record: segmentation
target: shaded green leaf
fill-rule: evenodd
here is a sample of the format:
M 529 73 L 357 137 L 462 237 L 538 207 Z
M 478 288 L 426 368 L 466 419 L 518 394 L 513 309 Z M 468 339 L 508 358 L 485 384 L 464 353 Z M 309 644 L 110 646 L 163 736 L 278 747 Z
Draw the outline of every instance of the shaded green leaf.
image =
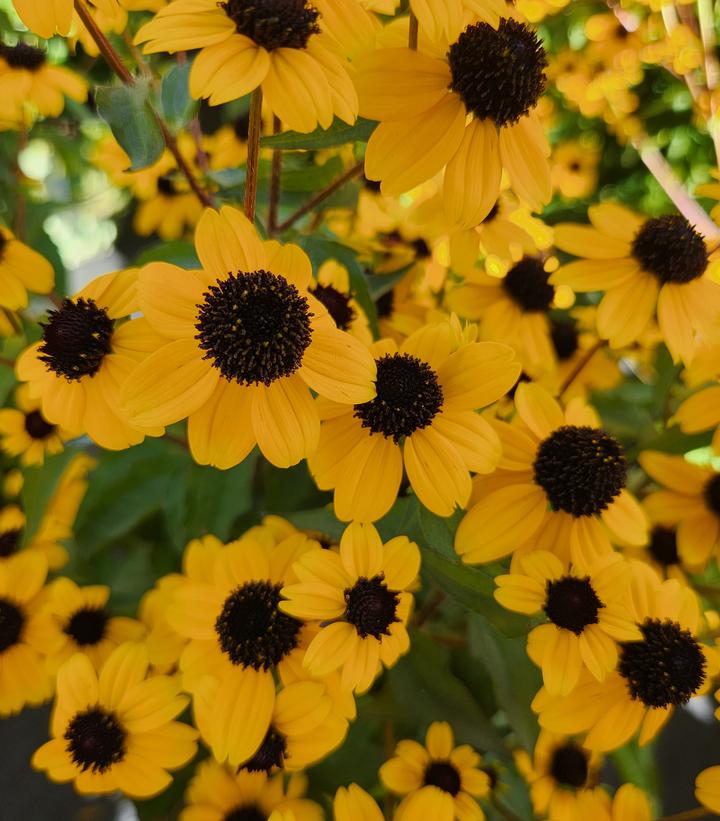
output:
M 165 119 L 172 128 L 176 130 L 186 125 L 193 117 L 199 106 L 199 102 L 191 98 L 189 90 L 189 77 L 192 63 L 187 61 L 182 64 L 177 64 L 166 73 L 162 80 L 160 96 L 162 109 Z
M 272 148 L 283 149 L 318 149 L 336 146 L 351 142 L 366 142 L 369 138 L 377 125 L 377 122 L 359 117 L 354 125 L 349 125 L 337 118 L 328 129 L 319 129 L 307 134 L 291 131 L 275 135 L 269 135 L 261 138 L 261 145 Z
M 131 165 L 129 170 L 134 171 L 149 167 L 158 160 L 164 149 L 164 140 L 157 118 L 150 104 L 148 87 L 142 83 L 131 87 L 127 86 L 103 88 L 97 89 L 95 99 L 98 112 L 110 127 L 115 138 L 128 155 Z

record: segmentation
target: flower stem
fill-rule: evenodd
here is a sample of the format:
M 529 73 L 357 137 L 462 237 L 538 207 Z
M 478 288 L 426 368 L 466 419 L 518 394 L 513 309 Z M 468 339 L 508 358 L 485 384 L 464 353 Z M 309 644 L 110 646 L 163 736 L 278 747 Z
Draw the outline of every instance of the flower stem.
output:
M 558 395 L 562 396 L 591 360 L 598 351 L 607 344 L 607 340 L 599 339 L 592 347 L 588 349 L 584 357 L 578 362 L 574 368 L 568 375 L 560 387 Z
M 262 124 L 262 91 L 259 86 L 252 93 L 250 105 L 248 135 L 245 192 L 244 207 L 245 215 L 254 224 L 259 164 L 259 147 Z
M 417 18 L 411 8 L 409 15 L 409 24 L 408 47 L 413 50 L 418 50 L 419 23 Z
M 271 175 L 270 195 L 268 221 L 268 234 L 273 235 L 277 229 L 278 205 L 279 207 L 282 161 L 282 149 L 275 148 L 273 151 Z M 281 123 L 279 118 L 275 116 L 273 122 L 273 133 L 278 134 L 281 128 Z

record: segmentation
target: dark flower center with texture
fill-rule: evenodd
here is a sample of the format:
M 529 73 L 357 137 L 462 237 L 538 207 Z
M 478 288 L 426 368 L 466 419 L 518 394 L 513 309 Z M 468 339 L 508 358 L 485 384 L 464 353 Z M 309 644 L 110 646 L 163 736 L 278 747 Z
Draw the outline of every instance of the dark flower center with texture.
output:
M 546 598 L 544 606 L 545 612 L 552 623 L 559 627 L 572 631 L 575 635 L 580 635 L 587 626 L 598 623 L 598 611 L 605 606 L 597 595 L 588 577 L 565 576 L 557 580 L 548 580 L 546 587 Z
M 327 285 L 319 284 L 309 290 L 325 307 L 335 323 L 340 330 L 347 330 L 354 319 L 356 314 L 354 309 L 350 304 L 351 295 L 338 290 L 333 285 Z
M 667 567 L 679 564 L 680 562 L 677 545 L 677 537 L 676 530 L 672 528 L 660 526 L 655 526 L 652 530 L 648 549 L 653 558 L 660 564 Z
M 251 581 L 235 589 L 227 598 L 215 623 L 215 627 L 221 649 L 226 653 L 233 664 L 267 670 L 274 667 L 297 646 L 301 622 L 279 610 L 281 584 L 274 584 L 269 581 Z
M 84 376 L 94 376 L 98 371 L 105 356 L 111 352 L 111 341 L 113 330 L 113 322 L 109 317 L 106 310 L 97 306 L 94 300 L 82 298 L 73 300 L 64 298 L 59 309 L 49 311 L 47 323 L 41 323 L 43 330 L 42 343 L 39 348 L 39 359 L 45 363 L 48 370 L 71 381 L 80 379 Z
M 0 598 L 0 653 L 19 643 L 25 622 L 25 615 L 17 605 L 5 598 Z
M 400 439 L 428 426 L 442 407 L 443 393 L 435 371 L 426 363 L 411 355 L 398 353 L 384 356 L 377 360 L 376 397 L 367 403 L 355 405 L 354 416 L 373 433 L 380 433 L 398 443 Z
M 595 515 L 607 508 L 625 487 L 627 469 L 622 447 L 613 437 L 599 429 L 586 426 L 564 426 L 555 430 L 539 445 L 534 463 L 534 480 L 544 490 L 553 509 L 565 511 L 575 517 Z
M 24 43 L 19 43 L 14 46 L 8 46 L 0 43 L 0 56 L 11 68 L 22 69 L 26 69 L 30 71 L 35 71 L 42 67 L 46 61 L 46 54 L 44 50 L 29 45 Z
M 501 18 L 497 29 L 483 22 L 468 26 L 450 48 L 448 56 L 452 80 L 449 88 L 461 97 L 467 109 L 480 119 L 491 119 L 498 127 L 514 124 L 534 107 L 545 89 L 546 81 L 544 70 L 547 65 L 546 53 L 536 34 L 524 24 L 512 19 Z
M 647 707 L 662 708 L 684 704 L 698 691 L 706 677 L 706 660 L 700 646 L 691 633 L 670 620 L 647 619 L 639 626 L 644 640 L 620 644 L 620 660 L 617 671 L 626 679 L 632 698 L 642 701 Z
M 103 608 L 86 607 L 77 611 L 72 615 L 64 629 L 65 633 L 72 638 L 78 646 L 89 646 L 98 644 L 105 636 L 110 614 Z
M 363 638 L 371 636 L 379 640 L 382 635 L 389 635 L 389 628 L 391 624 L 398 622 L 397 609 L 399 602 L 399 591 L 388 589 L 382 573 L 371 578 L 359 577 L 353 587 L 345 590 L 344 595 L 346 606 L 345 619 L 356 628 L 358 634 Z
M 97 706 L 90 709 L 77 713 L 68 724 L 64 737 L 68 743 L 66 748 L 74 763 L 81 768 L 83 772 L 89 769 L 94 773 L 102 773 L 123 760 L 126 752 L 125 745 L 126 733 L 113 713 Z
M 459 773 L 455 766 L 448 761 L 444 761 L 437 760 L 431 762 L 426 768 L 424 775 L 424 786 L 434 786 L 455 797 L 460 792 L 461 786 L 461 778 Z
M 45 439 L 55 432 L 56 426 L 48 422 L 38 410 L 33 410 L 25 415 L 24 424 L 25 430 L 32 439 L 39 440 Z
M 379 319 L 386 318 L 392 315 L 394 304 L 394 291 L 391 289 L 375 300 L 375 303 L 377 315 Z
M 559 361 L 566 361 L 572 358 L 578 348 L 579 340 L 579 336 L 575 322 L 564 320 L 551 320 L 551 327 L 550 331 L 552 343 Z
M 232 810 L 224 816 L 222 821 L 267 821 L 267 817 L 255 804 L 251 805 L 238 807 Z
M 7 557 L 15 554 L 20 546 L 21 537 L 23 532 L 21 528 L 13 528 L 0 533 L 0 557 Z
M 286 737 L 271 726 L 268 730 L 258 750 L 241 768 L 250 772 L 259 772 L 263 771 L 269 774 L 274 768 L 282 768 L 287 754 L 287 748 Z
M 303 0 L 228 0 L 218 4 L 235 23 L 237 32 L 250 38 L 258 45 L 268 50 L 283 48 L 305 49 L 311 35 L 320 33 L 318 22 L 320 12 Z
M 502 288 L 523 312 L 547 312 L 554 298 L 554 287 L 548 283 L 549 274 L 544 270 L 542 261 L 539 257 L 525 256 L 508 271 L 502 282 Z
M 565 787 L 580 788 L 585 786 L 588 778 L 588 770 L 589 754 L 576 744 L 569 742 L 553 750 L 550 768 L 550 773 L 558 784 Z
M 703 238 L 684 217 L 677 215 L 669 215 L 647 220 L 638 231 L 632 243 L 632 255 L 646 271 L 656 276 L 661 283 L 689 283 L 703 274 L 708 264 L 708 255 Z
M 199 308 L 196 327 L 200 347 L 206 351 L 205 358 L 211 360 L 214 367 L 218 368 L 225 379 L 245 385 L 262 384 L 269 385 L 278 379 L 291 375 L 300 367 L 304 353 L 311 341 L 311 315 L 307 301 L 285 277 L 261 270 L 248 273 L 233 274 L 209 287 Z
M 720 516 L 720 474 L 716 474 L 705 484 L 704 493 L 705 502 L 709 510 L 718 516 Z

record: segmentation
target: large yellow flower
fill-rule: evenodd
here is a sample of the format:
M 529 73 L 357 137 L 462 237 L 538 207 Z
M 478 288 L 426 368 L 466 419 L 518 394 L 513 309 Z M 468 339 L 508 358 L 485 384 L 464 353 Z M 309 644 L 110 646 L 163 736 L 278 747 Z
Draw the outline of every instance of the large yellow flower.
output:
M 261 4 L 240 0 L 174 0 L 139 30 L 134 42 L 145 43 L 145 53 L 202 49 L 194 61 L 190 77 L 190 90 L 194 98 L 208 98 L 211 105 L 219 105 L 244 96 L 259 87 L 268 106 L 290 129 L 309 133 L 319 125 L 326 129 L 336 115 L 349 124 L 357 117 L 357 96 L 349 76 L 345 56 L 357 50 L 369 31 L 372 40 L 372 24 L 366 12 L 353 0 L 318 0 L 312 5 L 305 0 L 267 0 Z
M 34 33 L 46 39 L 50 38 L 56 33 L 64 36 L 69 34 L 72 25 L 74 5 L 73 0 L 12 0 L 18 15 L 25 25 Z M 118 10 L 118 0 L 91 0 L 94 6 L 109 16 L 113 16 Z M 129 5 L 124 1 L 122 5 Z M 141 7 L 145 7 L 144 3 Z
M 132 797 L 145 798 L 160 793 L 170 785 L 172 778 L 167 771 L 180 768 L 192 758 L 196 751 L 196 730 L 172 719 L 186 707 L 187 698 L 178 694 L 178 684 L 173 678 L 161 676 L 146 678 L 148 667 L 147 652 L 141 644 L 124 643 L 111 654 L 98 675 L 87 656 L 76 653 L 58 672 L 57 695 L 50 726 L 51 739 L 35 751 L 31 762 L 35 769 L 47 771 L 49 779 L 62 783 L 72 781 L 78 792 L 93 794 L 121 791 Z
M 241 462 L 257 443 L 268 460 L 280 467 L 292 466 L 315 450 L 321 425 L 309 388 L 338 403 L 366 402 L 374 397 L 375 362 L 363 344 L 337 328 L 325 309 L 307 290 L 311 275 L 310 259 L 296 246 L 261 241 L 247 218 L 237 210 L 226 206 L 218 213 L 208 208 L 197 227 L 195 245 L 204 269 L 190 272 L 166 263 L 151 263 L 140 273 L 140 306 L 147 323 L 162 339 L 162 346 L 140 364 L 124 385 L 122 398 L 132 421 L 141 426 L 167 425 L 189 417 L 188 434 L 191 451 L 197 462 L 227 469 Z
M 481 821 L 485 816 L 476 800 L 489 792 L 489 777 L 478 767 L 481 763 L 480 755 L 469 745 L 454 746 L 454 736 L 450 725 L 445 722 L 433 722 L 427 730 L 425 747 L 415 741 L 406 739 L 397 744 L 395 757 L 384 763 L 380 769 L 380 777 L 384 785 L 394 793 L 405 796 L 396 813 L 396 817 L 405 821 L 447 821 L 471 819 Z
M 342 520 L 376 521 L 391 509 L 398 493 L 405 467 L 410 484 L 423 505 L 439 515 L 448 516 L 467 504 L 471 490 L 470 472 L 492 473 L 501 457 L 498 439 L 488 422 L 474 411 L 495 402 L 509 390 L 519 378 L 521 367 L 509 345 L 469 341 L 474 328 L 462 332 L 457 321 L 427 325 L 411 335 L 399 348 L 390 338 L 379 341 L 372 348 L 377 364 L 376 398 L 350 407 L 320 402 L 324 421 L 317 452 L 308 463 L 320 489 L 334 489 L 335 514 Z
M 54 272 L 50 263 L 38 253 L 15 238 L 11 231 L 0 225 L 0 307 L 15 311 L 27 307 L 28 303 L 27 291 L 44 294 L 52 290 L 54 282 Z
M 560 224 L 555 226 L 555 243 L 558 248 L 582 258 L 558 269 L 551 278 L 553 283 L 568 285 L 577 291 L 606 291 L 597 313 L 598 332 L 614 347 L 622 347 L 636 340 L 656 313 L 662 335 L 675 361 L 691 362 L 696 352 L 696 333 L 708 332 L 720 316 L 720 286 L 708 277 L 709 258 L 705 240 L 683 216 L 673 215 L 647 219 L 620 205 L 603 202 L 587 210 L 591 225 Z
M 120 387 L 140 359 L 153 347 L 159 344 L 145 322 L 141 321 L 142 333 L 129 333 L 130 323 L 120 324 L 116 321 L 137 310 L 137 269 L 97 277 L 71 298 L 65 298 L 57 309 L 49 312 L 41 340 L 26 349 L 16 362 L 18 379 L 29 382 L 29 396 L 41 399 L 43 416 L 49 421 L 75 434 L 85 433 L 102 447 L 117 450 L 141 442 L 146 434 L 159 435 L 164 432 L 161 426 L 143 426 L 130 423 L 120 408 Z
M 457 226 L 470 228 L 484 220 L 499 198 L 502 169 L 507 169 L 515 193 L 536 210 L 550 199 L 549 145 L 533 109 L 545 88 L 545 52 L 537 36 L 526 25 L 511 18 L 498 21 L 492 11 L 487 15 L 491 22 L 479 21 L 464 26 L 462 13 L 433 39 L 423 37 L 418 52 L 407 48 L 379 49 L 359 59 L 356 80 L 362 116 L 381 121 L 368 143 L 365 161 L 366 177 L 381 181 L 383 193 L 398 195 L 437 175 L 445 166 L 443 194 L 447 216 Z
M 455 547 L 466 563 L 489 562 L 507 555 L 530 540 L 562 557 L 570 555 L 574 564 L 586 564 L 592 557 L 609 553 L 613 550 L 608 534 L 619 544 L 645 544 L 647 537 L 647 522 L 642 508 L 626 487 L 626 463 L 622 447 L 614 437 L 602 430 L 594 410 L 579 400 L 572 400 L 565 410 L 540 385 L 520 383 L 515 396 L 516 418 L 512 424 L 497 421 L 493 423 L 503 445 L 503 454 L 497 473 L 476 479 L 476 502 L 461 522 L 456 534 Z
M 412 594 L 406 591 L 419 572 L 420 555 L 417 545 L 400 535 L 384 545 L 374 525 L 354 522 L 344 530 L 338 554 L 330 550 L 308 551 L 292 568 L 300 582 L 284 586 L 282 593 L 288 599 L 279 603 L 280 610 L 299 618 L 319 620 L 321 629 L 309 644 L 303 663 L 313 675 L 324 676 L 341 668 L 343 688 L 366 692 L 383 666 L 390 667 L 410 648 L 406 625 L 413 602 Z

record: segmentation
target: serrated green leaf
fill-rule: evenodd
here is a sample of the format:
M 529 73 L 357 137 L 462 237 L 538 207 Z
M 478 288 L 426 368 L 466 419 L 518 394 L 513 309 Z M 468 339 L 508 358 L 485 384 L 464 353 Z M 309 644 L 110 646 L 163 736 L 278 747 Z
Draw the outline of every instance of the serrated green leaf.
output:
M 261 145 L 265 147 L 289 150 L 318 149 L 332 147 L 352 142 L 367 142 L 378 122 L 359 117 L 354 125 L 350 125 L 337 118 L 328 129 L 319 129 L 307 134 L 291 131 L 275 135 L 269 135 L 261 138 Z
M 146 85 L 139 84 L 132 86 L 98 88 L 95 96 L 96 106 L 99 114 L 109 125 L 115 138 L 128 155 L 131 165 L 129 170 L 136 171 L 151 166 L 159 159 L 164 149 L 164 139 L 156 116 L 149 101 L 149 90 Z
M 166 122 L 175 130 L 182 128 L 192 119 L 199 106 L 199 102 L 191 98 L 189 90 L 189 77 L 192 64 L 189 60 L 184 63 L 175 65 L 162 79 L 160 97 L 162 109 Z

